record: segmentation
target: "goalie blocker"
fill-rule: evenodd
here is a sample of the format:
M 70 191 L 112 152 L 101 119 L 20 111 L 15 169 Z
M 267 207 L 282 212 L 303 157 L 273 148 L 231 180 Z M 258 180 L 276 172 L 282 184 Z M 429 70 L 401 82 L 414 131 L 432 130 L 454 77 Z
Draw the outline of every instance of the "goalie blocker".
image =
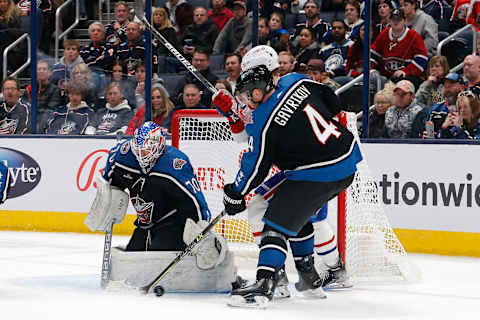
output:
M 204 228 L 210 219 L 210 213 L 189 160 L 185 154 L 175 148 L 165 144 L 166 140 L 162 129 L 153 122 L 147 122 L 137 129 L 133 138 L 120 143 L 110 151 L 102 178 L 98 179 L 97 195 L 85 223 L 92 230 L 106 231 L 112 223 L 121 223 L 125 215 L 129 197 L 137 213 L 136 227 L 124 251 L 117 249 L 112 250 L 111 263 L 111 279 L 120 280 L 127 280 L 129 284 L 137 286 L 153 280 L 158 273 L 161 265 L 168 265 L 176 251 L 182 251 Z M 181 265 L 193 272 L 180 272 L 184 277 L 165 277 L 166 284 L 159 282 L 167 290 L 207 291 L 230 290 L 235 274 L 233 259 L 227 253 L 227 242 L 220 236 L 210 233 L 193 251 L 193 256 L 187 257 Z M 150 251 L 166 251 L 154 253 Z

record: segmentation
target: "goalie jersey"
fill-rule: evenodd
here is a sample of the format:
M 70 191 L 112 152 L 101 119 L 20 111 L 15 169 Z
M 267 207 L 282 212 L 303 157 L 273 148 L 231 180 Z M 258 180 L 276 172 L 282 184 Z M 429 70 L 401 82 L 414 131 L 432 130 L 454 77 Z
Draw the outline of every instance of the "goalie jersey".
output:
M 137 160 L 130 147 L 130 138 L 111 149 L 108 157 L 107 164 L 104 170 L 103 177 L 112 185 L 124 189 L 128 189 L 130 194 L 130 200 L 137 213 L 137 219 L 134 224 L 141 228 L 147 229 L 158 223 L 169 223 L 173 218 L 184 222 L 188 217 L 195 221 L 204 220 L 210 220 L 211 216 L 206 202 L 188 157 L 182 152 L 171 146 L 167 146 L 163 154 L 159 157 L 154 166 L 147 175 L 143 174 Z
M 341 110 L 340 102 L 335 94 L 328 86 L 314 81 L 300 74 L 292 73 L 281 78 L 273 95 L 253 111 L 251 123 L 246 123 L 245 129 L 248 136 L 249 151 L 243 155 L 240 169 L 235 180 L 235 190 L 244 195 L 263 182 L 267 176 L 272 165 L 276 165 L 281 170 L 285 171 L 286 179 L 305 181 L 334 182 L 344 179 L 356 172 L 356 165 L 362 158 L 359 148 L 352 133 L 334 118 Z

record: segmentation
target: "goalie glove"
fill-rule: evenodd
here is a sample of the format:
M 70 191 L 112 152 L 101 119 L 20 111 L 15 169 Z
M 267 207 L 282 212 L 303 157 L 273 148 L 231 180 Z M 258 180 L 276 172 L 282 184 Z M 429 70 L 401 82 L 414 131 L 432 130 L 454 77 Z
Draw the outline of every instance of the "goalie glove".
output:
M 228 118 L 228 117 L 232 116 L 233 112 L 232 109 L 236 108 L 236 103 L 235 99 L 227 90 L 223 89 L 221 89 L 214 94 L 212 98 L 212 102 L 216 107 L 219 112 L 224 116 Z
M 227 184 L 224 188 L 224 195 L 223 200 L 225 208 L 226 213 L 229 215 L 235 215 L 246 210 L 246 202 L 243 196 L 234 191 L 233 184 Z

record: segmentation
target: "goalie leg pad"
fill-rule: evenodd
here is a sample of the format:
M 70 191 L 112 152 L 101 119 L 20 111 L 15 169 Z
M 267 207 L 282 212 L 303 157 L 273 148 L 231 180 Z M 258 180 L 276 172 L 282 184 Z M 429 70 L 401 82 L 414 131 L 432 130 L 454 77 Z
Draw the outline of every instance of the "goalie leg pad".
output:
M 196 257 L 188 255 L 183 258 L 181 263 L 179 263 L 166 274 L 159 284 L 168 292 L 231 292 L 233 283 L 237 276 L 234 261 L 233 253 L 227 252 L 224 260 L 217 267 L 207 270 L 202 270 L 197 267 Z M 132 287 L 142 287 L 149 283 L 178 255 L 179 251 L 138 251 L 134 252 L 124 251 L 122 248 L 112 248 L 111 263 L 111 280 L 113 285 L 108 287 L 119 287 L 114 285 L 123 282 Z
M 208 270 L 216 267 L 224 261 L 228 248 L 226 240 L 215 232 L 211 231 L 207 235 L 204 240 L 197 245 L 192 252 L 195 254 L 196 258 L 197 268 L 204 270 Z M 188 218 L 185 224 L 183 237 L 185 244 L 189 245 L 208 224 L 207 221 L 202 220 L 196 223 L 193 220 Z
M 105 232 L 112 221 L 117 224 L 122 222 L 125 216 L 128 206 L 129 197 L 127 193 L 120 189 L 109 184 L 103 177 L 96 178 L 97 186 L 97 193 L 87 217 L 85 220 L 86 225 L 92 232 L 97 230 Z
M 313 223 L 315 238 L 314 244 L 316 253 L 319 259 L 318 260 L 328 266 L 334 266 L 338 264 L 339 260 L 339 253 L 337 248 L 337 244 L 334 233 L 332 229 L 327 220 L 317 221 L 318 222 Z

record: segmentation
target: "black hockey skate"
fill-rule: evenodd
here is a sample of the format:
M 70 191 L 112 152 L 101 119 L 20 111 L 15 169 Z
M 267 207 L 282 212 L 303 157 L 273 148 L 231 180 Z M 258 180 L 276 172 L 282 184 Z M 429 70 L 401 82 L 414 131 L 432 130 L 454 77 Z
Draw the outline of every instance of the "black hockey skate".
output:
M 288 288 L 289 282 L 287 275 L 285 271 L 285 265 L 276 272 L 277 281 L 277 284 L 274 293 L 274 298 L 277 299 L 289 298 L 291 296 L 290 292 Z
M 269 278 L 261 278 L 252 285 L 237 289 L 233 290 L 231 294 L 230 299 L 227 304 L 233 307 L 256 308 L 266 308 L 267 304 L 273 299 L 276 283 L 275 279 Z
M 298 292 L 305 296 L 310 297 L 314 297 L 324 299 L 327 297 L 325 293 L 322 288 L 324 281 L 324 277 L 319 276 L 314 266 L 314 259 L 312 255 L 295 260 L 295 264 L 299 277 L 299 282 L 296 283 L 295 286 Z
M 350 281 L 346 271 L 345 266 L 341 258 L 338 263 L 335 267 L 330 267 L 328 271 L 325 271 L 328 273 L 324 280 L 323 287 L 326 290 L 331 290 L 344 289 L 353 287 L 353 283 Z

